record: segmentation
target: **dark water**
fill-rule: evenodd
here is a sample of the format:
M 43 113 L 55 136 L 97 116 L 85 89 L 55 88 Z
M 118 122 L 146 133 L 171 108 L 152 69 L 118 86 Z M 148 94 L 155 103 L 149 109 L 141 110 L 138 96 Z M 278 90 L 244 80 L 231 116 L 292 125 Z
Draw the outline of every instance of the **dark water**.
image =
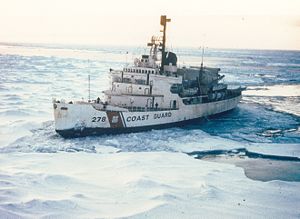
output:
M 208 118 L 205 122 L 194 126 L 195 128 L 199 128 L 204 131 L 213 135 L 217 135 L 225 138 L 229 138 L 237 141 L 254 142 L 263 142 L 286 143 L 300 143 L 300 136 L 297 130 L 299 126 L 300 118 L 291 114 L 276 112 L 258 104 L 252 104 L 250 108 L 248 103 L 240 103 L 239 107 L 226 113 Z

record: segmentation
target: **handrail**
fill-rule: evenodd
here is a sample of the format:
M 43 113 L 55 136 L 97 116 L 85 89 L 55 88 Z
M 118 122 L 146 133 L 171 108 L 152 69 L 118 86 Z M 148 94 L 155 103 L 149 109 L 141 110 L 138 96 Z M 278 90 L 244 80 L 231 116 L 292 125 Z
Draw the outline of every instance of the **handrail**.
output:
M 129 110 L 131 112 L 142 112 L 157 111 L 166 111 L 175 110 L 179 110 L 179 108 L 155 108 L 139 107 L 123 107 Z

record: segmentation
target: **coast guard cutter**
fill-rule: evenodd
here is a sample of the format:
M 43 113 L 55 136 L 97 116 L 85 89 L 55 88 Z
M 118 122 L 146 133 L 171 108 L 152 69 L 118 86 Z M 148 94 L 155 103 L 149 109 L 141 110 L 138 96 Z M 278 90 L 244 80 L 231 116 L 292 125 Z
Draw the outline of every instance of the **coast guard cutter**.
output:
M 164 128 L 182 125 L 193 122 L 200 118 L 224 112 L 235 108 L 240 101 L 242 88 L 232 89 L 228 89 L 227 85 L 219 82 L 224 77 L 219 74 L 220 69 L 204 67 L 202 62 L 200 67 L 179 68 L 177 65 L 177 57 L 175 53 L 166 51 L 166 32 L 167 22 L 172 21 L 165 16 L 161 16 L 160 22 L 163 27 L 163 37 L 152 37 L 151 42 L 147 44 L 150 48 L 150 53 L 134 60 L 134 65 L 118 70 L 110 70 L 111 82 L 112 85 L 110 90 L 104 91 L 105 96 L 105 100 L 98 99 L 90 101 L 85 101 L 69 102 L 53 100 L 54 115 L 55 121 L 55 131 L 64 137 L 75 137 L 91 135 L 113 134 L 133 132 Z

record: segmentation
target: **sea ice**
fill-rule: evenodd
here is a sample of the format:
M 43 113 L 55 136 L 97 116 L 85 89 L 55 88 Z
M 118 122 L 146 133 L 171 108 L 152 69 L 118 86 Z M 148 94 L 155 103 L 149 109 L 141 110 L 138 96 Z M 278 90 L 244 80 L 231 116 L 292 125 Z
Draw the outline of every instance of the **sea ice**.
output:
M 218 217 L 235 218 L 241 217 L 262 218 L 297 218 L 300 213 L 300 183 L 275 181 L 267 182 L 254 181 L 247 178 L 242 169 L 229 164 L 223 164 L 198 160 L 182 153 L 166 152 L 142 152 L 138 153 L 126 152 L 114 154 L 78 153 L 67 153 L 62 152 L 53 154 L 27 153 L 16 153 L 0 154 L 1 173 L 0 211 L 3 215 L 13 218 L 49 218 L 53 217 L 64 218 L 110 218 L 121 217 L 144 218 L 214 218 Z

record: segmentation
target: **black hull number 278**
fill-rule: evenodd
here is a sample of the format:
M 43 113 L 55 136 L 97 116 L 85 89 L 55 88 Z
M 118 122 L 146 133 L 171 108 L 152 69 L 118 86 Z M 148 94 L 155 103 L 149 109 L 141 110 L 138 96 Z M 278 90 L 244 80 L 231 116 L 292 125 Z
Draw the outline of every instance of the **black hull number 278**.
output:
M 92 117 L 92 122 L 105 122 L 106 121 L 106 117 Z

